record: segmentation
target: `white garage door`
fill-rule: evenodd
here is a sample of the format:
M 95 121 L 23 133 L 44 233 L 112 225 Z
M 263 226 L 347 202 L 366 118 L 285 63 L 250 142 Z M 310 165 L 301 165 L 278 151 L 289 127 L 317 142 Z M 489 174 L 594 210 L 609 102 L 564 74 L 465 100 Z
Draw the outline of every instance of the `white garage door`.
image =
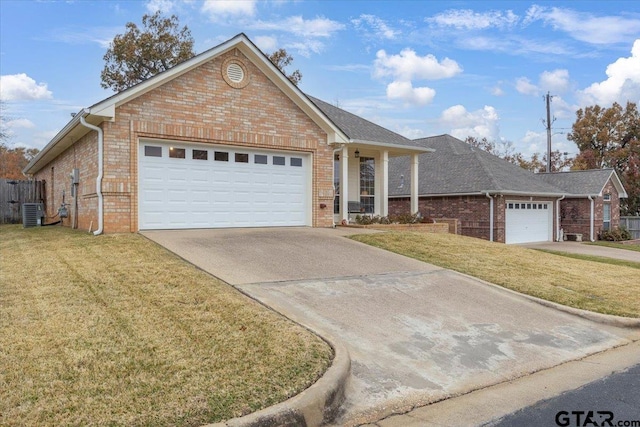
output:
M 536 202 L 506 201 L 506 243 L 522 243 L 546 241 L 551 241 L 553 234 L 553 215 L 552 202 Z
M 298 226 L 311 225 L 310 168 L 310 156 L 305 153 L 266 151 L 197 144 L 169 143 L 154 141 L 141 141 L 139 151 L 139 229 L 172 229 L 279 226 Z

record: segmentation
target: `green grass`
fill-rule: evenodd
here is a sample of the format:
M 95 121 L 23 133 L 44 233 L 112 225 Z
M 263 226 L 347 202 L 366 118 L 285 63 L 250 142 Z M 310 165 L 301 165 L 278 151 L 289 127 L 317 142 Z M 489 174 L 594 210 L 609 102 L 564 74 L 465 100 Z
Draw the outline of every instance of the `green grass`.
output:
M 467 274 L 512 290 L 572 307 L 603 313 L 636 318 L 640 317 L 640 282 L 638 269 L 627 266 L 613 266 L 607 263 L 569 258 L 522 247 L 489 242 L 479 239 L 448 234 L 437 234 L 398 232 L 355 235 L 353 239 L 445 268 Z
M 604 241 L 598 241 L 594 242 L 590 242 L 586 244 L 615 248 L 627 250 L 636 251 L 640 252 L 640 244 L 624 244 L 616 242 Z
M 19 226 L 0 226 L 0 426 L 82 425 L 139 426 L 197 426 L 243 415 L 287 399 L 314 383 L 331 364 L 332 350 L 323 340 L 137 234 L 94 236 L 60 227 L 23 229 Z

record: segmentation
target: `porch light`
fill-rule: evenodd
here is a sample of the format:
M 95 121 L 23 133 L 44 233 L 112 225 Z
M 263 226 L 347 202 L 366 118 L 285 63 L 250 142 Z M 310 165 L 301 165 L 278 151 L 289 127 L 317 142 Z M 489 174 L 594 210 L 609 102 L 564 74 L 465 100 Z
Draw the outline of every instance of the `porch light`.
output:
M 355 158 L 359 158 L 360 157 L 360 153 L 358 149 L 356 149 L 355 154 L 354 152 Z

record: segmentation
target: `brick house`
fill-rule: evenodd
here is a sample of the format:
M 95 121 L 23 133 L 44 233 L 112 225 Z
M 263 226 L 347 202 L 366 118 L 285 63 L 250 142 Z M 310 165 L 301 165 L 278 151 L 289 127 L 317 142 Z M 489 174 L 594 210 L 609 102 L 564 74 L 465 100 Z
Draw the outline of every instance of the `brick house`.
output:
M 407 139 L 367 121 L 370 132 L 339 128 L 318 105 L 328 109 L 328 105 L 307 96 L 288 80 L 243 33 L 170 69 L 79 112 L 24 169 L 24 173 L 45 182 L 47 217 L 55 217 L 64 203 L 69 214 L 62 224 L 95 232 L 131 232 L 150 229 L 285 226 L 329 227 L 348 218 L 348 202 L 352 199 L 364 204 L 368 213 L 386 215 L 388 211 L 388 161 L 395 156 L 411 157 L 414 170 L 414 188 L 417 188 L 418 155 L 429 150 L 411 145 Z M 345 182 L 334 214 L 334 170 L 340 182 Z M 417 190 L 409 197 L 417 210 Z M 367 171 L 367 180 L 359 179 L 362 170 Z
M 613 169 L 602 169 L 600 170 L 574 171 L 545 174 L 544 173 L 536 175 L 547 183 L 559 188 L 565 192 L 566 196 L 561 202 L 560 207 L 561 226 L 564 233 L 578 233 L 591 240 L 599 238 L 601 232 L 619 227 L 620 223 L 620 198 L 628 197 L 619 178 Z
M 427 165 L 421 169 L 418 180 L 419 211 L 424 216 L 434 218 L 451 218 L 459 220 L 461 233 L 468 236 L 506 243 L 519 243 L 556 240 L 566 233 L 583 233 L 585 238 L 595 239 L 600 231 L 607 226 L 614 227 L 619 224 L 619 198 L 627 196 L 616 174 L 611 170 L 601 170 L 545 174 L 535 174 L 448 135 L 443 135 L 412 141 L 417 145 L 435 151 L 419 155 L 421 164 Z M 408 187 L 405 178 L 409 172 L 409 166 L 405 158 L 391 160 L 389 190 L 389 213 L 396 214 L 409 212 Z

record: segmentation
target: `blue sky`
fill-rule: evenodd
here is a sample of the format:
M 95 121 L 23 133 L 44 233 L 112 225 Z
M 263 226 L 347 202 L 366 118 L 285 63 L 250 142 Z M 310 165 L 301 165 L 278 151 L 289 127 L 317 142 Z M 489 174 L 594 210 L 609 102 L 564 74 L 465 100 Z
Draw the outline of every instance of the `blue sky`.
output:
M 11 134 L 10 145 L 42 148 L 71 118 L 70 114 L 110 96 L 113 92 L 100 88 L 100 74 L 109 41 L 131 21 L 140 25 L 142 15 L 158 10 L 175 15 L 191 30 L 198 54 L 244 31 L 265 53 L 284 47 L 294 58 L 292 69 L 301 70 L 301 90 L 411 138 L 448 133 L 462 139 L 469 135 L 501 142 L 512 142 L 516 150 L 528 155 L 546 150 L 544 93 L 552 93 L 553 148 L 575 154 L 575 145 L 565 139 L 578 108 L 596 104 L 609 107 L 612 103 L 640 102 L 640 1 L 556 1 L 552 2 L 498 1 L 289 1 L 285 0 L 239 1 L 166 0 L 132 1 L 26 1 L 0 0 L 0 97 L 5 105 L 1 118 Z

